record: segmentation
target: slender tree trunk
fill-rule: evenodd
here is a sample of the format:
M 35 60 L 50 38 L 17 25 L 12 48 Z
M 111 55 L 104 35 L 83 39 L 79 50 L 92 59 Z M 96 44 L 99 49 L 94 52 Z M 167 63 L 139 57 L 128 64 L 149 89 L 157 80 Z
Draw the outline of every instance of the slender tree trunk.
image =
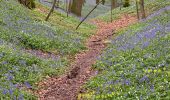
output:
M 138 4 L 138 0 L 136 0 L 136 7 L 137 15 L 138 21 L 140 19 L 139 14 L 139 9 Z
M 70 14 L 72 5 L 73 0 L 69 0 L 69 4 L 68 11 Z
M 140 8 L 142 16 L 142 19 L 146 18 L 144 5 L 144 0 L 140 0 Z
M 102 4 L 104 5 L 105 4 L 105 0 L 102 0 Z
M 67 18 L 69 13 L 68 8 L 68 0 L 66 0 L 66 6 Z
M 117 0 L 112 0 L 111 3 L 112 8 L 111 6 L 112 10 L 113 9 L 117 7 Z
M 85 1 L 86 0 L 72 0 L 69 5 L 69 11 L 77 15 L 77 16 L 81 16 L 81 13 L 83 5 Z
M 123 3 L 122 0 L 120 0 L 120 11 L 122 8 Z
M 55 5 L 57 1 L 58 0 L 54 0 L 53 3 L 52 7 L 50 11 L 45 20 L 45 21 L 49 21 L 48 20 L 52 12 L 54 11 Z
M 59 7 L 60 0 L 57 0 L 57 7 Z
M 112 7 L 114 6 L 111 6 L 111 23 L 113 19 L 112 18 L 112 12 L 113 8 Z
M 124 5 L 122 6 L 126 7 L 129 7 L 130 5 L 130 0 L 124 0 Z

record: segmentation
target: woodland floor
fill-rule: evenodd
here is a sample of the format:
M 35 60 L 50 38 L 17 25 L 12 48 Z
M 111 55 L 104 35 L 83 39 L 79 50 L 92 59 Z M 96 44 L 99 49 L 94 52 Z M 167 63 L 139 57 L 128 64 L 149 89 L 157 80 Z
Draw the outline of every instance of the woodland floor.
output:
M 86 47 L 89 49 L 80 53 L 76 54 L 74 63 L 72 64 L 70 68 L 71 68 L 70 72 L 66 73 L 65 74 L 58 77 L 51 77 L 39 83 L 38 87 L 39 85 L 40 90 L 36 91 L 36 93 L 39 97 L 39 100 L 76 100 L 79 93 L 83 92 L 82 87 L 91 77 L 95 76 L 98 72 L 92 69 L 92 66 L 95 62 L 97 58 L 107 46 L 107 44 L 105 41 L 112 37 L 116 30 L 118 30 L 127 26 L 130 24 L 135 23 L 137 20 L 135 16 L 131 16 L 126 14 L 125 13 L 122 17 L 116 20 L 111 23 L 106 23 L 99 20 L 94 20 L 90 22 L 94 23 L 97 27 L 96 34 L 92 35 L 86 42 Z

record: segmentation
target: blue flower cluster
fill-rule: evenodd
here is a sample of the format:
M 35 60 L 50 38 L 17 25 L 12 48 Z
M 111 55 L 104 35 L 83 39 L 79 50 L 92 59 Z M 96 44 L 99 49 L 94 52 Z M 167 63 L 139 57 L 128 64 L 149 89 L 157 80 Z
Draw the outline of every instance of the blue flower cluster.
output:
M 0 19 L 0 31 L 1 29 L 0 35 L 0 39 L 4 39 L 5 40 L 22 46 L 25 48 L 37 49 L 45 51 L 51 51 L 56 50 L 61 54 L 72 54 L 77 52 L 83 48 L 84 48 L 82 41 L 83 41 L 82 35 L 80 33 L 79 35 L 75 32 L 69 30 L 58 25 L 58 27 L 54 26 L 49 23 L 44 21 L 34 20 L 31 16 L 30 12 L 28 9 L 24 9 L 16 2 L 12 0 L 8 0 L 10 1 L 0 1 L 3 3 L 0 3 L 0 14 L 1 12 Z
M 30 89 L 34 89 L 34 83 L 38 81 L 43 77 L 47 75 L 51 75 L 55 73 L 57 74 L 58 73 L 60 69 L 64 68 L 64 67 L 66 63 L 64 59 L 60 58 L 54 60 L 46 59 L 41 59 L 21 51 L 17 48 L 16 48 L 11 44 L 9 44 L 2 40 L 0 47 L 0 95 L 1 99 L 8 100 L 16 100 L 33 99 L 35 98 L 32 94 L 25 91 L 25 90 Z
M 94 78 L 86 85 L 92 98 L 95 99 L 119 100 L 132 99 L 161 99 L 170 99 L 169 93 L 170 85 L 170 47 L 170 32 L 169 28 L 170 24 L 170 16 L 169 18 L 170 10 L 170 5 L 149 16 L 146 20 L 140 21 L 141 22 L 131 26 L 124 30 L 120 31 L 120 35 L 113 39 L 110 45 L 102 55 L 98 59 L 97 63 L 94 67 L 99 70 L 100 74 Z

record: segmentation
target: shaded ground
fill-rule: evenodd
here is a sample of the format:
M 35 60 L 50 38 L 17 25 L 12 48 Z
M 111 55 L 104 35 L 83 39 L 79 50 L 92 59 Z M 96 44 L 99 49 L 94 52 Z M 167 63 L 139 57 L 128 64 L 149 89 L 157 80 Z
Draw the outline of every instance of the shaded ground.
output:
M 87 81 L 89 79 L 97 74 L 97 71 L 94 71 L 91 67 L 95 62 L 97 58 L 106 47 L 107 44 L 104 41 L 107 39 L 111 38 L 112 34 L 113 36 L 114 31 L 133 23 L 136 22 L 136 17 L 127 15 L 123 15 L 120 19 L 116 20 L 111 23 L 107 23 L 97 20 L 92 22 L 97 25 L 97 32 L 87 40 L 86 45 L 88 49 L 88 50 L 83 52 L 76 55 L 75 61 L 71 66 L 71 71 L 64 75 L 59 77 L 55 77 L 49 78 L 39 83 L 40 91 L 39 89 L 36 93 L 39 95 L 39 99 L 42 100 L 76 100 L 78 93 L 83 92 L 81 89 L 82 85 L 84 85 Z

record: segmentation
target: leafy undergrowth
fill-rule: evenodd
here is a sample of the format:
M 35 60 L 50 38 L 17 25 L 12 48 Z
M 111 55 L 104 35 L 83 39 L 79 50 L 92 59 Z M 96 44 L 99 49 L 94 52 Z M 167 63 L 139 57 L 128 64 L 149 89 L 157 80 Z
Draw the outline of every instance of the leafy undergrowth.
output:
M 12 44 L 8 44 L 4 41 L 1 40 L 0 43 L 0 96 L 1 100 L 13 100 L 17 99 L 22 100 L 25 98 L 26 99 L 31 99 L 31 100 L 35 97 L 34 96 L 30 94 L 32 93 L 24 92 L 25 89 L 36 89 L 35 83 L 42 79 L 43 78 L 47 75 L 55 75 L 59 74 L 66 65 L 68 63 L 63 59 L 59 58 L 54 60 L 46 59 L 41 59 L 34 56 L 21 51 L 13 45 Z
M 17 3 L 14 1 L 1 1 L 0 6 L 0 12 L 1 14 L 0 18 L 0 22 L 1 26 L 0 27 L 1 31 L 0 38 L 10 42 L 16 43 L 16 44 L 26 48 L 36 49 L 44 51 L 53 52 L 57 54 L 68 55 L 66 54 L 72 55 L 76 53 L 81 50 L 85 49 L 84 45 L 83 44 L 84 40 L 93 33 L 92 29 L 94 29 L 93 25 L 84 24 L 81 26 L 79 31 L 74 31 L 75 27 L 79 22 L 72 18 L 71 17 L 67 18 L 65 16 L 58 13 L 54 13 L 52 17 L 50 19 L 50 23 L 43 21 L 45 18 L 46 14 L 40 13 L 40 11 L 37 11 L 38 8 L 34 10 L 33 15 L 29 10 L 22 7 Z M 30 17 L 33 16 L 35 17 Z
M 147 16 L 153 13 L 153 12 L 158 10 L 168 5 L 170 5 L 170 4 L 169 0 L 145 0 L 145 8 L 146 14 Z M 120 11 L 120 8 L 113 9 L 112 12 L 113 12 L 112 14 L 113 20 L 119 18 L 121 18 L 119 17 L 123 14 L 129 14 L 133 16 L 135 15 L 136 17 L 136 11 L 135 0 L 132 1 L 134 2 L 131 2 L 131 6 L 123 8 L 122 7 Z M 96 17 L 96 19 L 98 19 L 108 22 L 110 21 L 110 12 L 107 12 L 109 13 Z
M 49 8 L 40 9 L 44 7 L 38 4 L 35 10 L 30 10 L 21 5 L 16 2 L 18 0 L 0 0 L 0 100 L 13 100 L 17 99 L 22 100 L 33 100 L 37 98 L 30 92 L 27 91 L 37 89 L 36 84 L 38 82 L 44 78 L 50 76 L 62 74 L 67 68 L 69 64 L 69 60 L 67 58 L 68 55 L 73 55 L 81 50 L 85 49 L 84 43 L 85 39 L 94 33 L 93 29 L 96 28 L 92 25 L 88 25 L 90 24 L 83 23 L 79 30 L 76 31 L 75 28 L 79 21 L 78 21 L 72 17 L 66 18 L 66 16 L 55 12 L 50 18 L 49 22 L 44 21 L 46 14 L 40 13 L 45 9 L 48 14 Z M 41 51 L 41 54 L 54 54 L 55 59 L 51 58 L 42 58 L 32 54 L 28 53 L 27 54 L 27 50 L 32 50 L 32 52 L 36 51 Z
M 70 16 L 68 16 L 68 18 L 66 13 L 63 14 L 58 12 L 53 12 L 53 13 L 50 17 L 48 21 L 49 22 L 53 25 L 58 26 L 59 29 L 63 31 L 68 30 L 74 33 L 70 35 L 74 37 L 74 38 L 79 37 L 81 37 L 82 40 L 85 40 L 90 36 L 95 33 L 95 26 L 85 22 L 81 24 L 81 25 L 78 30 L 75 30 L 77 26 L 80 22 L 80 20 L 78 20 L 74 17 Z M 36 3 L 36 9 L 34 9 L 33 15 L 35 19 L 42 21 L 45 19 L 48 13 L 49 9 L 52 9 L 48 7 L 46 7 L 37 2 Z
M 147 20 L 144 20 L 136 24 L 130 26 L 118 32 L 120 35 L 113 39 L 111 43 L 104 53 L 99 57 L 97 62 L 93 67 L 98 70 L 98 75 L 90 80 L 85 86 L 87 92 L 79 95 L 79 98 L 101 100 L 140 100 L 160 100 L 158 99 L 166 100 L 170 100 L 170 20 L 169 16 L 170 12 L 170 7 L 166 7 L 166 9 L 160 10 L 155 14 L 151 15 L 152 17 L 149 16 Z

